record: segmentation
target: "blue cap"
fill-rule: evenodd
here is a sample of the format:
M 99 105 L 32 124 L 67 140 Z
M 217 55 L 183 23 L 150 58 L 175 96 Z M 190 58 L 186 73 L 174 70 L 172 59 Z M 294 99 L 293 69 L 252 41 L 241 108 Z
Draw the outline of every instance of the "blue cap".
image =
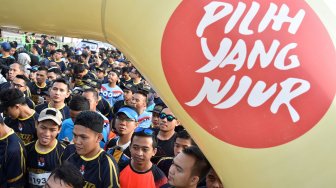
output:
M 120 113 L 124 113 L 127 117 L 136 120 L 134 121 L 138 121 L 138 114 L 135 109 L 133 109 L 129 107 L 124 107 L 120 108 L 116 115 L 118 115 Z
M 3 42 L 1 45 L 1 47 L 4 51 L 9 52 L 11 49 L 11 45 L 7 42 Z

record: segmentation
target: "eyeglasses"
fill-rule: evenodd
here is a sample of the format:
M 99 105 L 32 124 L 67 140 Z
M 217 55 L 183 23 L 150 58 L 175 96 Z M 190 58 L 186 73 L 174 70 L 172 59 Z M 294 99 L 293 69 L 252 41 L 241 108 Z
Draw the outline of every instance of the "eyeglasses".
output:
M 167 121 L 171 122 L 175 119 L 177 119 L 177 118 L 171 115 L 168 115 L 164 113 L 160 113 L 159 115 L 160 119 L 163 119 L 167 118 Z
M 142 132 L 149 136 L 150 136 L 154 135 L 154 131 L 152 129 L 148 128 L 145 128 L 140 127 L 136 128 L 134 132 L 137 133 Z
M 131 122 L 136 120 L 126 117 L 123 117 L 117 116 L 117 118 L 116 119 L 122 122 L 122 121 Z

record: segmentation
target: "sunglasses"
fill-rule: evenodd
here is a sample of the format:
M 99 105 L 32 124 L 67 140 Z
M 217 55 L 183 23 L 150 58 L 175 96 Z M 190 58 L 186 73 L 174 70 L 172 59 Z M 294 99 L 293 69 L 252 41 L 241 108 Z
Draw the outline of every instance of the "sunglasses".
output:
M 160 113 L 159 115 L 160 119 L 163 119 L 167 118 L 167 121 L 171 122 L 175 119 L 177 119 L 177 118 L 171 115 L 168 115 L 164 113 Z
M 152 129 L 148 128 L 145 128 L 140 127 L 136 128 L 134 132 L 137 133 L 142 132 L 147 135 L 150 136 L 154 135 L 154 131 Z

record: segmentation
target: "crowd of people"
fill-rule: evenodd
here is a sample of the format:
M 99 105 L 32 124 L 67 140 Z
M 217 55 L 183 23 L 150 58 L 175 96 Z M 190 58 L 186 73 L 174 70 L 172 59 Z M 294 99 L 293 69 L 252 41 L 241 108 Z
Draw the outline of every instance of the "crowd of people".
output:
M 89 46 L 82 49 L 76 49 L 67 45 L 61 46 L 46 35 L 42 35 L 41 39 L 29 38 L 29 45 L 19 48 L 16 42 L 2 42 L 0 60 L 0 188 L 9 187 L 95 187 L 99 188 L 112 187 L 132 188 L 139 187 L 149 188 L 154 187 L 224 187 L 214 170 L 201 151 L 170 108 L 166 106 L 158 95 L 140 73 L 120 51 L 101 48 L 97 51 L 92 51 Z

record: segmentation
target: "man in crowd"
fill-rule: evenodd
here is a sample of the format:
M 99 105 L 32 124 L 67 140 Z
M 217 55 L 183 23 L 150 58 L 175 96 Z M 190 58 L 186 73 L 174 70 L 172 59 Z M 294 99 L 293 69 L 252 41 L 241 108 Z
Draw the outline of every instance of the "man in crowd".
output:
M 46 103 L 38 105 L 35 109 L 36 109 L 37 113 L 39 113 L 44 109 L 49 107 L 50 108 L 55 108 L 61 111 L 63 119 L 71 118 L 70 117 L 70 113 L 69 108 L 65 103 L 65 99 L 69 97 L 70 95 L 70 87 L 68 82 L 62 78 L 58 78 L 60 79 L 57 79 L 52 83 L 49 91 L 50 95 L 50 103 Z
M 45 108 L 40 114 L 38 119 L 37 130 L 37 134 L 38 140 L 33 142 L 26 146 L 27 154 L 27 166 L 29 177 L 29 185 L 34 186 L 44 186 L 50 174 L 55 168 L 61 164 L 61 155 L 66 147 L 57 141 L 56 137 L 60 131 L 61 127 L 62 119 L 62 115 L 58 109 L 52 108 Z
M 102 133 L 103 129 L 104 119 L 97 112 L 89 111 L 83 111 L 76 116 L 75 125 L 73 130 L 74 138 L 74 145 L 69 145 L 64 152 L 62 159 L 68 161 L 76 166 L 77 169 L 81 172 L 87 184 L 83 187 L 111 187 L 115 188 L 120 187 L 118 177 L 118 168 L 114 159 L 109 155 L 105 151 L 99 147 L 99 143 L 103 137 Z
M 10 88 L 11 84 L 11 82 L 15 79 L 16 75 L 23 75 L 25 74 L 25 70 L 24 66 L 19 64 L 20 63 L 14 63 L 10 65 L 7 78 L 7 82 L 1 84 L 0 86 L 0 90 L 4 90 Z
M 35 105 L 33 101 L 32 101 L 30 97 L 31 95 L 28 85 L 30 82 L 28 78 L 26 76 L 22 75 L 16 75 L 16 76 L 12 82 L 11 84 L 11 88 L 16 88 L 23 92 L 28 106 L 32 109 L 35 109 Z
M 194 146 L 191 146 L 186 148 L 174 158 L 173 163 L 169 170 L 168 181 L 170 185 L 179 188 L 196 188 L 199 182 L 205 177 L 208 172 L 210 168 L 210 164 L 205 157 L 198 147 Z
M 159 116 L 160 118 L 159 124 L 160 128 L 157 136 L 158 140 L 158 151 L 159 151 L 156 156 L 157 161 L 158 160 L 162 157 L 174 157 L 174 143 L 176 139 L 176 136 L 175 127 L 180 124 L 180 123 L 175 116 L 171 110 L 167 107 L 164 107 Z
M 6 77 L 6 76 L 8 72 L 8 68 L 4 68 L 7 67 L 8 67 L 15 62 L 15 61 L 14 57 L 10 55 L 11 45 L 7 42 L 3 42 L 1 45 L 1 52 L 0 61 L 0 65 L 4 65 L 0 67 L 1 73 L 4 76 L 2 77 Z
M 133 94 L 137 91 L 135 87 L 133 85 L 129 84 L 123 85 L 125 84 L 121 84 L 120 88 L 122 89 L 123 93 L 124 100 L 117 101 L 114 105 L 113 108 L 113 112 L 118 112 L 118 111 L 121 107 L 126 105 L 133 106 L 134 106 L 132 102 Z
M 48 180 L 45 185 L 45 188 L 82 188 L 86 184 L 82 175 L 74 165 L 68 162 L 65 162 L 54 170 L 49 177 Z
M 194 146 L 196 146 L 195 142 L 193 140 L 186 130 L 181 130 L 183 131 L 177 132 L 176 137 L 176 139 L 174 143 L 174 156 L 176 156 L 184 149 L 193 145 Z M 173 161 L 173 157 L 164 157 L 160 159 L 160 160 L 157 164 L 157 165 L 165 174 L 168 178 L 168 172 L 171 165 Z
M 146 111 L 147 105 L 147 92 L 143 90 L 137 90 L 133 95 L 132 100 L 133 106 L 136 108 L 139 115 L 139 127 L 148 128 L 150 127 L 151 123 L 151 113 Z
M 0 116 L 0 187 L 24 187 L 25 183 L 26 167 L 26 153 L 24 145 L 18 136 L 14 132 L 14 130 L 6 125 L 1 115 Z
M 5 123 L 15 131 L 15 132 L 21 139 L 24 143 L 26 145 L 36 140 L 37 139 L 36 132 L 36 124 L 38 117 L 38 113 L 37 113 L 27 105 L 26 100 L 23 93 L 19 90 L 15 88 L 6 90 L 0 92 L 0 97 L 1 105 L 2 109 L 7 116 L 9 116 L 5 118 Z
M 34 83 L 32 83 L 32 85 L 30 88 L 32 96 L 32 100 L 33 100 L 35 104 L 40 104 L 44 101 L 41 101 L 41 100 L 46 92 L 48 92 L 49 86 L 48 88 L 47 79 L 47 75 L 48 69 L 49 68 L 41 66 L 43 67 L 39 67 L 37 72 L 36 75 L 36 82 Z
M 49 68 L 48 70 L 47 77 L 49 82 L 52 82 L 57 79 L 62 77 L 62 71 L 60 69 L 52 67 L 53 68 Z
M 206 177 L 206 188 L 224 188 L 223 184 L 222 183 L 217 174 L 213 168 L 211 168 Z
M 167 182 L 167 179 L 163 172 L 154 164 L 151 161 L 151 159 L 155 154 L 157 150 L 157 143 L 154 132 L 150 129 L 139 128 L 136 129 L 131 138 L 130 150 L 131 154 L 131 160 L 120 167 L 120 183 L 121 187 L 154 187 L 159 188 L 165 186 Z
M 117 84 L 119 77 L 118 73 L 114 71 L 110 71 L 108 75 L 108 82 L 107 84 L 103 84 L 101 88 L 101 96 L 107 100 L 110 104 L 113 107 L 116 102 L 122 100 L 123 100 L 123 92 L 119 86 Z
M 130 153 L 129 147 L 131 140 L 132 135 L 138 124 L 138 114 L 135 108 L 130 106 L 125 106 L 121 108 L 120 108 L 118 112 L 116 113 L 115 128 L 118 134 L 118 136 L 107 143 L 105 147 L 105 150 L 114 157 L 117 163 L 120 164 L 130 159 L 131 156 Z

